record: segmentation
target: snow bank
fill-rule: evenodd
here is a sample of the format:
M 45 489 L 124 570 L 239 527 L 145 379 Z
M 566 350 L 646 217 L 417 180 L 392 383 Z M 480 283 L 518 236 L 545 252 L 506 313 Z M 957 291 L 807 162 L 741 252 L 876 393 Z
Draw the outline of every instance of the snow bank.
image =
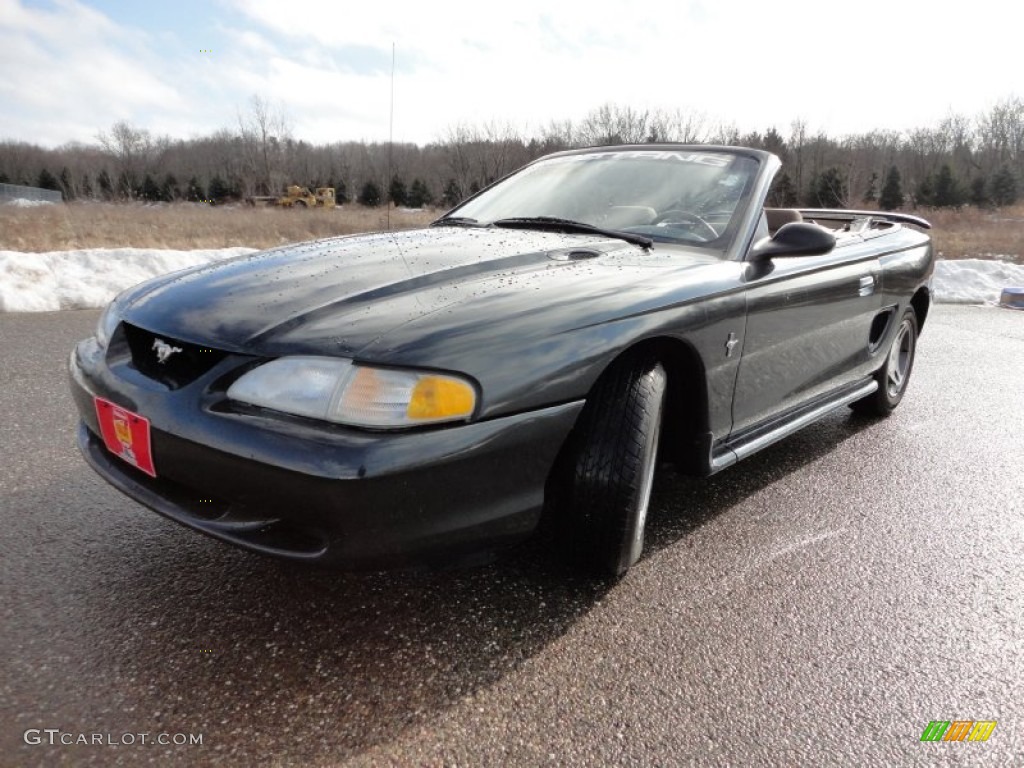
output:
M 15 198 L 2 203 L 5 205 L 16 207 L 33 207 L 47 205 L 54 205 L 54 201 L 44 200 L 33 200 L 22 198 Z
M 256 249 L 236 247 L 210 250 L 170 250 L 129 248 L 97 249 L 35 253 L 0 251 L 0 311 L 20 312 L 104 307 L 120 291 L 152 277 L 199 264 L 251 253 Z
M 123 289 L 154 276 L 196 265 L 250 253 L 256 249 L 236 247 L 210 250 L 175 250 L 120 248 L 31 253 L 0 251 L 0 311 L 45 311 L 103 307 Z M 1008 286 L 1024 286 L 1024 267 L 997 259 L 937 260 L 933 285 L 936 301 L 963 303 L 997 303 L 1002 289 Z
M 940 260 L 936 262 L 933 286 L 936 301 L 951 303 L 998 303 L 1003 288 L 1016 286 L 1024 287 L 1024 266 L 997 260 L 969 259 L 959 260 Z

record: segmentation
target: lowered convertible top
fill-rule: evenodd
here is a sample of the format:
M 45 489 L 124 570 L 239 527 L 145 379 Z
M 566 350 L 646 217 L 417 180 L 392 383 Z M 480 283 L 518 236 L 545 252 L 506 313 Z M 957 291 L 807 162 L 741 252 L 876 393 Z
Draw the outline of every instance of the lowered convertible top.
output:
M 867 217 L 872 219 L 900 223 L 911 224 L 926 229 L 931 229 L 931 224 L 926 219 L 904 213 L 885 211 L 872 211 L 841 209 L 795 209 L 805 218 L 820 218 L 841 221 L 851 221 Z

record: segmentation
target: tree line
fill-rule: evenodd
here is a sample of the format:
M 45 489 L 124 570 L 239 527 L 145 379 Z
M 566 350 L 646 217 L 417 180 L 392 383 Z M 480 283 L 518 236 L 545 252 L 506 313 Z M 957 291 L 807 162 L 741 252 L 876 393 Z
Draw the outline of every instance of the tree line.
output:
M 743 133 L 733 126 L 714 122 L 699 113 L 681 110 L 645 110 L 617 104 L 602 105 L 579 120 L 554 121 L 530 133 L 504 121 L 454 125 L 429 144 L 340 141 L 317 145 L 293 137 L 288 117 L 255 96 L 233 126 L 203 137 L 187 139 L 154 136 L 151 132 L 122 120 L 98 134 L 94 143 L 73 143 L 52 150 L 22 142 L 0 141 L 0 183 L 23 184 L 61 191 L 66 199 L 221 202 L 281 193 L 288 184 L 335 188 L 337 201 L 376 205 L 449 207 L 521 165 L 547 153 L 568 148 L 625 143 L 675 142 L 741 145 L 774 151 L 784 162 L 769 196 L 775 206 L 915 208 L 1013 205 L 1024 177 L 1024 99 L 1013 95 L 976 117 L 951 113 L 936 125 L 908 131 L 878 130 L 835 138 L 809 129 L 806 120 L 796 119 L 787 128 Z

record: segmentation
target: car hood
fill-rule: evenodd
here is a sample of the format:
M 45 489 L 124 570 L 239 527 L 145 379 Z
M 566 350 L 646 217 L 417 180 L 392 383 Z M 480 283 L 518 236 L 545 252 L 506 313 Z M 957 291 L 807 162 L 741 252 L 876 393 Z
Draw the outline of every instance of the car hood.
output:
M 717 262 L 713 257 L 672 248 L 670 255 L 657 246 L 651 251 L 614 239 L 599 236 L 513 230 L 447 227 L 344 237 L 290 246 L 186 270 L 156 279 L 125 295 L 122 302 L 125 321 L 182 340 L 232 351 L 271 356 L 287 353 L 357 355 L 393 330 L 442 313 L 450 329 L 455 313 L 466 324 L 494 322 L 488 305 L 503 312 L 541 312 L 544 307 L 576 301 L 580 295 L 594 292 L 595 274 L 606 288 L 620 289 L 626 284 L 653 280 L 652 271 Z

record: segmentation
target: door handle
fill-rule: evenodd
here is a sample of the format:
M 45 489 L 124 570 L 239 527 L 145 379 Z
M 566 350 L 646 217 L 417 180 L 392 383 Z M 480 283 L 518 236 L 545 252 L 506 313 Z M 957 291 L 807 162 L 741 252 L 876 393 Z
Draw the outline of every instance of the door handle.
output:
M 874 292 L 875 280 L 874 276 L 869 275 L 860 278 L 859 285 L 859 296 L 863 297 L 871 295 Z

